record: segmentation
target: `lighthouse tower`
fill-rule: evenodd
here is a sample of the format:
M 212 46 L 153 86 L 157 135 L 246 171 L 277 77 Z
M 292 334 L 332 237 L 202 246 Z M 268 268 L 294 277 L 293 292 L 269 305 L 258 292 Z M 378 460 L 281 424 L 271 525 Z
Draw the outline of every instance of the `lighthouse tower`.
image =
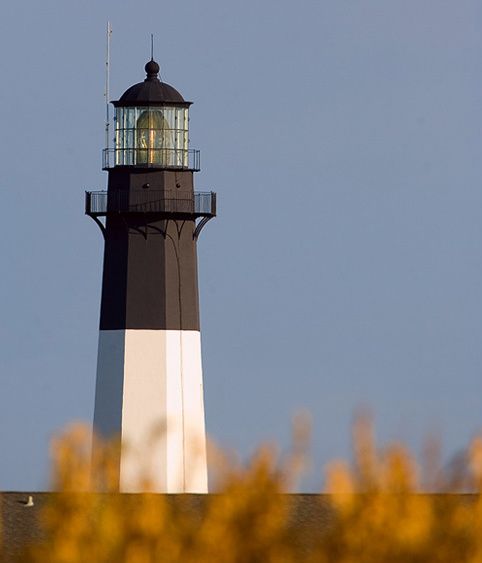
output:
M 86 193 L 86 212 L 100 227 L 105 240 L 94 420 L 94 429 L 100 436 L 122 440 L 118 470 L 119 491 L 139 492 L 139 468 L 148 469 L 151 479 L 150 490 L 169 493 L 192 492 L 207 493 L 207 474 L 196 250 L 197 241 L 204 224 L 216 214 L 216 197 L 213 192 L 194 192 L 193 173 L 199 170 L 199 151 L 189 149 L 189 102 L 185 101 L 178 91 L 158 78 L 159 66 L 153 59 L 145 65 L 146 79 L 131 87 L 115 102 L 115 146 L 103 152 L 103 168 L 108 171 L 108 191 Z

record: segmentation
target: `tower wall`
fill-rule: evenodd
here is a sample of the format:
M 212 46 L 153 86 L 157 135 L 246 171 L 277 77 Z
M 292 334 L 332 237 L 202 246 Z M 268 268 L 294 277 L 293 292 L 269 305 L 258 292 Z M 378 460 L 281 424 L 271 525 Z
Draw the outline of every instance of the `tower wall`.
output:
M 101 435 L 111 438 L 115 435 L 122 440 L 123 447 L 119 463 L 119 490 L 123 492 L 140 492 L 147 488 L 140 480 L 143 474 L 149 475 L 150 479 L 147 489 L 159 492 L 178 493 L 184 492 L 199 493 L 207 492 L 207 476 L 200 331 L 126 329 L 128 330 L 101 330 L 99 337 L 98 366 L 94 423 L 96 429 Z
M 103 277 L 94 424 L 95 430 L 102 436 L 121 439 L 123 445 L 119 462 L 119 490 L 127 492 L 135 492 L 146 488 L 160 492 L 207 492 L 207 473 L 196 252 L 195 219 L 187 214 L 182 217 L 150 211 L 162 199 L 176 198 L 183 204 L 193 198 L 192 172 L 154 171 L 143 172 L 113 169 L 109 174 L 109 202 L 126 197 L 131 204 L 143 200 L 143 211 L 107 215 Z M 152 479 L 148 485 L 139 483 L 140 471 L 146 471 Z

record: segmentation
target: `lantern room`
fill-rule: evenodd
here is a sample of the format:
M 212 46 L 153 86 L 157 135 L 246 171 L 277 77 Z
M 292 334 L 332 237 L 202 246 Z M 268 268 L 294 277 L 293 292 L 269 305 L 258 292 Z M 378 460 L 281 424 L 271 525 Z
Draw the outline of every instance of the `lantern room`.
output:
M 192 102 L 186 102 L 178 91 L 158 78 L 160 66 L 152 59 L 145 65 L 146 79 L 142 82 L 134 85 L 127 90 L 118 101 L 112 102 L 115 108 L 114 122 L 115 126 L 114 149 L 104 149 L 104 169 L 122 166 L 145 168 L 199 170 L 199 151 L 189 149 L 189 107 Z

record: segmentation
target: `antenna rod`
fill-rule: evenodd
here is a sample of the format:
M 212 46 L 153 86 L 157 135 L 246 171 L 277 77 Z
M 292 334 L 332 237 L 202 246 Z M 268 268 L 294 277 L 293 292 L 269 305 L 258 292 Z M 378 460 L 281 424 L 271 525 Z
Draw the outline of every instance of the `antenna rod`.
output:
M 110 44 L 112 32 L 112 28 L 110 23 L 108 20 L 107 24 L 106 35 L 106 55 L 105 68 L 106 72 L 105 77 L 105 89 L 104 93 L 106 104 L 106 112 L 105 135 L 105 147 L 108 151 L 109 147 L 109 143 L 110 115 L 109 98 L 110 96 L 109 92 L 110 82 Z
M 153 57 L 154 44 L 153 41 L 153 35 L 151 32 L 151 60 L 154 60 Z

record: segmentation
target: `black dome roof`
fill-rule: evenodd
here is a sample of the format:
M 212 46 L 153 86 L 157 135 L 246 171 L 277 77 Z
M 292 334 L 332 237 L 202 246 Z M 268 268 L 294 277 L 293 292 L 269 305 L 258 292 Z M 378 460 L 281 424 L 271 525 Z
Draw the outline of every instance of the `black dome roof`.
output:
M 177 105 L 188 106 L 192 102 L 186 102 L 178 91 L 170 85 L 159 80 L 158 75 L 160 67 L 153 59 L 145 65 L 145 69 L 147 76 L 145 80 L 132 86 L 124 92 L 118 101 L 112 102 L 114 106 L 118 106 L 167 105 Z

